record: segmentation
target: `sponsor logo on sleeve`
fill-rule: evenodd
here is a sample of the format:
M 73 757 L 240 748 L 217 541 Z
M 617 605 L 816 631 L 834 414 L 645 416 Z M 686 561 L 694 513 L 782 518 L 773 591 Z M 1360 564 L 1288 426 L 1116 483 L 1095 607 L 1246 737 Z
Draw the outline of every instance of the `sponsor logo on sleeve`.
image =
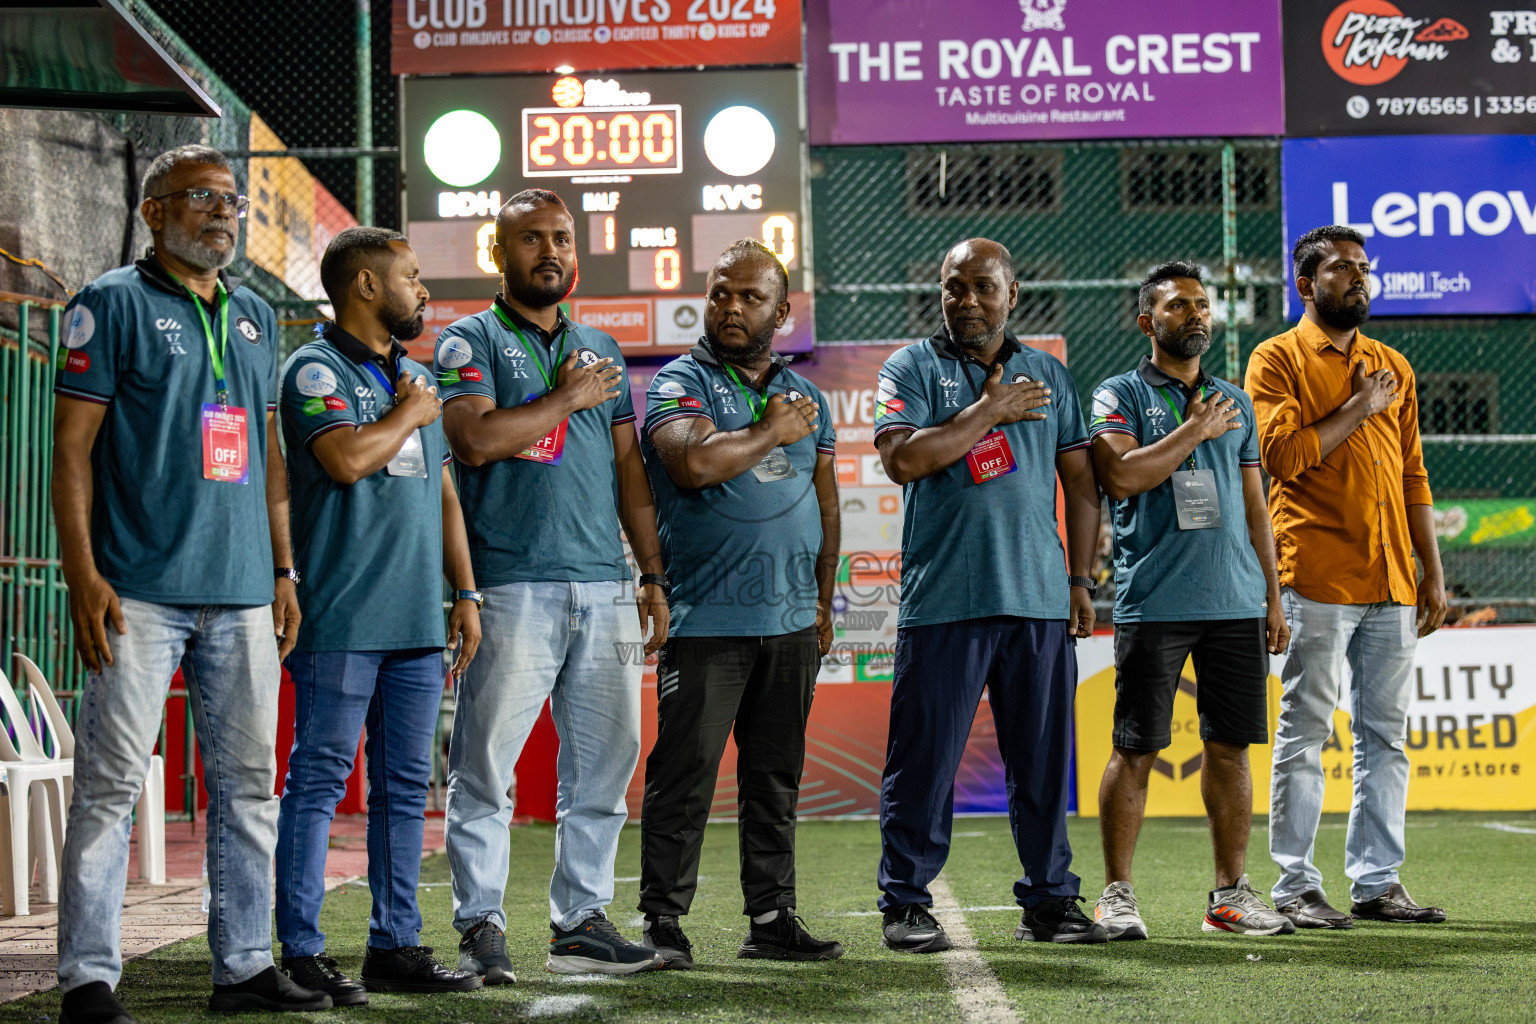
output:
M 94 316 L 91 310 L 83 305 L 77 305 L 71 312 L 64 341 L 65 347 L 72 350 L 81 348 L 90 341 L 94 333 L 95 325 Z
M 685 394 L 685 389 L 681 383 L 674 381 L 668 381 L 661 384 L 657 387 L 657 394 L 669 397 L 678 397 Z
M 298 369 L 295 379 L 295 386 L 299 393 L 311 397 L 319 397 L 333 393 L 337 387 L 337 380 L 332 370 L 321 362 L 308 362 Z
M 1095 393 L 1093 399 L 1092 414 L 1095 419 L 1107 417 L 1118 409 L 1118 397 L 1112 390 L 1104 389 Z
M 473 367 L 466 367 L 458 371 L 458 378 L 460 381 L 477 382 L 481 381 L 483 376 L 481 371 L 477 368 Z
M 877 390 L 877 401 L 884 401 L 895 396 L 897 393 L 896 383 L 891 378 L 880 377 Z
M 64 368 L 66 372 L 75 373 L 82 373 L 88 370 L 91 361 L 88 354 L 78 351 L 70 351 L 64 361 Z
M 318 397 L 314 397 L 306 400 L 301 407 L 306 416 L 312 416 L 317 415 L 324 411 L 325 403 L 323 399 Z
M 332 395 L 324 398 L 323 401 L 324 408 L 335 411 L 344 410 L 348 408 L 347 403 L 344 399 L 338 396 Z
M 439 365 L 445 369 L 456 369 L 467 365 L 473 357 L 473 352 L 469 343 L 461 337 L 450 337 L 441 341 L 438 348 L 436 357 Z

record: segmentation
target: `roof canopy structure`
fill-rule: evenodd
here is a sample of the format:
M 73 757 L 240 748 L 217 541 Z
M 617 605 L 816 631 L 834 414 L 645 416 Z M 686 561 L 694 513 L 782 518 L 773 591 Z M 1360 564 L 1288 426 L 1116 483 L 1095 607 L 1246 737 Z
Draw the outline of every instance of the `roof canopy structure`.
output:
M 0 2 L 0 106 L 46 109 L 220 117 L 220 108 L 167 54 L 117 0 L 57 0 L 47 5 Z

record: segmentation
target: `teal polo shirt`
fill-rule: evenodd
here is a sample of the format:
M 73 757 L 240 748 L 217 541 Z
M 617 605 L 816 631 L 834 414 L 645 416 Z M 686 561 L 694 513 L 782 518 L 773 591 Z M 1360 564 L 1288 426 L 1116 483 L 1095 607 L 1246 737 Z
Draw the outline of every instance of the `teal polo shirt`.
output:
M 1056 521 L 1056 456 L 1089 445 L 1073 379 L 1060 360 L 1023 345 L 1008 331 L 1000 351 L 1006 382 L 1020 374 L 1046 383 L 1053 395 L 1044 420 L 1017 422 L 1000 427 L 1018 467 L 1014 471 L 977 483 L 966 459 L 905 486 L 899 627 L 908 627 L 998 616 L 1067 620 L 1070 591 L 1066 561 Z M 946 422 L 975 401 L 990 370 L 954 344 L 943 328 L 931 338 L 895 351 L 881 367 L 877 393 L 875 438 L 892 430 L 916 430 Z
M 795 443 L 774 449 L 786 462 L 759 471 L 749 470 L 719 485 L 700 489 L 681 489 L 666 472 L 651 438 L 656 428 L 687 417 L 708 419 L 721 432 L 741 430 L 755 422 L 749 400 L 702 339 L 689 353 L 670 362 L 657 373 L 647 392 L 643 452 L 657 507 L 658 526 L 665 565 L 673 588 L 669 597 L 672 636 L 775 636 L 814 626 L 818 590 L 814 568 L 824 539 L 813 477 L 819 454 L 834 455 L 836 438 L 831 409 L 815 385 L 789 368 L 787 360 L 775 355 L 765 385 L 760 391 L 743 382 L 757 403 L 793 391 L 812 399 L 821 410 L 815 431 Z
M 1137 369 L 1106 380 L 1094 390 L 1090 437 L 1113 433 L 1130 435 L 1142 446 L 1154 444 L 1180 425 L 1168 402 L 1182 415 L 1192 395 L 1202 387 L 1235 400 L 1242 427 L 1201 443 L 1193 453 L 1196 468 L 1214 471 L 1222 526 L 1203 530 L 1179 530 L 1171 480 L 1166 480 L 1147 492 L 1112 503 L 1115 582 L 1114 622 L 1219 620 L 1265 617 L 1266 585 L 1247 528 L 1242 483 L 1243 468 L 1260 466 L 1253 403 L 1241 387 L 1203 373 L 1193 389 L 1166 375 L 1145 355 Z
M 217 403 L 215 377 L 199 307 L 203 307 L 219 345 L 219 307 L 193 298 L 151 256 L 101 275 L 68 303 L 55 380 L 55 394 L 107 406 L 92 454 L 91 538 L 97 568 L 121 597 L 169 605 L 269 605 L 274 596 L 270 529 L 266 503 L 267 413 L 276 408 L 277 330 L 271 307 L 232 276 L 220 275 L 228 294 L 228 341 L 222 345 L 230 407 L 245 410 L 246 475 L 243 483 L 206 478 L 204 456 L 204 405 Z
M 635 421 L 626 373 L 620 380 L 618 398 L 569 416 L 559 464 L 513 457 L 477 468 L 458 463 L 458 481 L 476 580 L 483 587 L 522 582 L 595 582 L 629 580 L 630 572 L 622 550 L 617 510 L 618 492 L 611 427 Z M 520 316 L 498 296 L 499 307 L 517 326 L 533 353 L 490 309 L 454 322 L 439 335 L 434 365 L 444 403 L 471 394 L 491 398 L 498 408 L 515 408 L 548 391 L 534 357 L 553 380 L 552 354 L 558 350 L 565 356 L 584 348 L 626 370 L 618 345 L 609 334 L 569 321 L 562 312 L 553 335 Z
M 379 419 L 391 409 L 395 397 L 367 367 L 372 364 L 392 386 L 402 371 L 431 380 L 431 371 L 406 357 L 398 341 L 384 358 L 334 323 L 328 323 L 321 339 L 299 348 L 283 367 L 280 409 L 290 487 L 295 563 L 300 573 L 299 596 L 303 613 L 296 649 L 302 651 L 383 651 L 446 646 L 443 611 L 442 468 L 450 459 L 440 420 L 420 429 L 426 476 L 396 476 L 384 468 L 348 486 L 333 480 L 311 449 L 316 438 L 336 429 L 352 430 Z

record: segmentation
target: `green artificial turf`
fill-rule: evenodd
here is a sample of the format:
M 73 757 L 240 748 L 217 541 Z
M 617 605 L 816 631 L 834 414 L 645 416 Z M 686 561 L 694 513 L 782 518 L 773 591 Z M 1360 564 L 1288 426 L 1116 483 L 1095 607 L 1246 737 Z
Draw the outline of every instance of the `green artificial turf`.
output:
M 1201 934 L 1199 927 L 1211 870 L 1209 839 L 1202 820 L 1157 818 L 1146 825 L 1136 864 L 1136 884 L 1151 940 L 1092 947 L 1016 943 L 1011 936 L 1018 915 L 1010 910 L 969 909 L 964 916 L 1021 1021 L 1209 1022 L 1257 1019 L 1287 1021 L 1530 1021 L 1536 1012 L 1536 815 L 1508 813 L 1411 814 L 1404 880 L 1418 899 L 1447 907 L 1451 921 L 1435 927 L 1358 923 L 1352 932 L 1265 938 Z M 881 948 L 874 906 L 878 832 L 873 821 L 813 822 L 800 825 L 800 911 L 814 935 L 840 939 L 848 950 L 843 960 L 825 964 L 778 964 L 735 959 L 743 935 L 734 826 L 712 824 L 707 833 L 699 895 L 685 924 L 696 949 L 697 969 L 616 979 L 561 978 L 543 970 L 553 829 L 541 825 L 513 830 L 508 942 L 519 984 L 462 995 L 374 995 L 368 1008 L 349 1008 L 289 1020 L 467 1024 L 532 1020 L 633 1021 L 952 1021 L 959 1018 L 940 958 L 893 954 Z M 206 943 L 199 939 L 178 944 L 127 965 L 119 995 L 144 1024 L 202 1019 L 208 989 Z M 1008 907 L 1017 864 L 1005 819 L 959 818 L 946 878 L 961 908 Z M 332 954 L 352 973 L 360 966 L 369 909 L 367 886 L 353 883 L 328 895 L 322 921 Z M 426 926 L 423 940 L 451 964 L 456 956 L 445 858 L 423 864 L 421 900 Z M 618 857 L 618 895 L 610 915 L 628 935 L 638 938 L 638 829 L 626 828 Z M 1327 816 L 1318 837 L 1318 858 L 1334 903 L 1347 905 L 1342 816 Z M 1071 833 L 1090 906 L 1102 884 L 1096 820 L 1072 820 Z M 55 1020 L 59 997 L 48 993 L 0 1007 L 0 1020 Z M 1275 878 L 1261 818 L 1254 832 L 1249 862 L 1255 887 L 1264 893 Z M 1494 820 L 1528 832 L 1496 831 L 1481 826 Z

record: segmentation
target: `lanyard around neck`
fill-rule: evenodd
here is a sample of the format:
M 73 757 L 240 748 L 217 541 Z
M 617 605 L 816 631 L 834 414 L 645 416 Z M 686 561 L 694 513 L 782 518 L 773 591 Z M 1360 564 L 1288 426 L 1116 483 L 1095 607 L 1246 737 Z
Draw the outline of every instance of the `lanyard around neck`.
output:
M 392 399 L 396 397 L 395 389 L 392 383 L 371 359 L 366 359 L 363 364 L 364 368 L 369 371 L 372 375 L 388 393 Z
M 1165 403 L 1173 415 L 1178 426 L 1182 426 L 1184 421 L 1181 414 L 1171 399 L 1165 387 L 1160 385 L 1158 389 Z M 1188 467 L 1191 471 L 1195 469 L 1195 461 L 1193 450 L 1188 458 Z M 1206 388 L 1202 384 L 1199 390 L 1199 397 L 1203 402 L 1206 392 Z
M 547 389 L 554 390 L 554 378 L 551 372 L 547 372 L 541 360 L 523 333 L 498 305 L 493 305 L 492 309 L 504 325 L 515 334 L 545 381 Z M 562 358 L 567 332 L 562 330 L 559 336 L 559 348 L 555 350 L 552 361 L 553 373 L 557 373 Z
M 746 387 L 731 365 L 722 361 L 722 364 L 742 395 L 752 414 L 753 423 L 759 422 L 765 413 L 767 401 L 766 397 L 758 397 L 753 390 Z
M 219 330 L 221 344 L 216 346 L 212 325 L 201 299 L 183 282 L 167 269 L 167 274 L 183 288 L 199 314 L 215 378 L 217 400 L 221 406 L 227 408 L 229 403 L 229 393 L 225 370 L 225 360 L 228 344 L 228 294 L 222 281 L 215 280 L 219 309 Z

